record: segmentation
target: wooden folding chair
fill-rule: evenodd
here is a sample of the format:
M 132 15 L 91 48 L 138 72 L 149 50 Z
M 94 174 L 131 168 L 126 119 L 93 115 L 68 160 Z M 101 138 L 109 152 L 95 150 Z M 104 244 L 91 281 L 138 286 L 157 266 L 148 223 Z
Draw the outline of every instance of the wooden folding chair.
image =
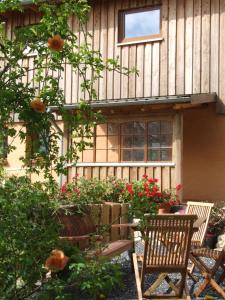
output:
M 198 202 L 188 201 L 187 204 L 186 214 L 194 214 L 198 216 L 200 218 L 204 217 L 205 218 L 205 222 L 200 226 L 198 231 L 193 234 L 192 240 L 191 242 L 192 246 L 198 247 L 202 247 L 206 233 L 210 216 L 211 211 L 214 204 L 212 203 Z
M 222 251 L 213 250 L 205 248 L 196 249 L 190 252 L 190 259 L 199 270 L 203 276 L 204 277 L 204 281 L 198 288 L 194 293 L 196 297 L 200 297 L 198 296 L 204 291 L 207 286 L 211 285 L 212 289 L 213 287 L 225 300 L 225 291 L 220 285 L 223 281 L 225 278 L 225 246 L 224 246 Z M 203 258 L 209 258 L 214 260 L 215 262 L 214 266 L 211 268 L 204 263 Z M 223 271 L 217 281 L 216 281 L 215 277 L 217 272 L 220 267 L 221 267 Z
M 138 300 L 145 299 L 164 299 L 177 297 L 182 299 L 186 284 L 187 265 L 188 263 L 189 253 L 191 245 L 191 239 L 193 232 L 193 226 L 194 222 L 198 217 L 194 215 L 158 215 L 154 216 L 146 216 L 146 227 L 143 231 L 144 245 L 144 254 L 141 256 L 137 256 L 135 252 L 133 255 L 133 259 L 138 296 Z M 166 280 L 169 285 L 172 289 L 174 293 L 160 295 L 154 294 L 155 290 L 160 286 L 163 280 Z M 155 272 L 160 274 L 157 279 L 151 286 L 146 288 L 145 283 L 146 276 Z M 171 281 L 168 273 L 181 273 L 181 279 L 178 285 Z M 188 297 L 188 293 L 186 289 L 186 300 Z M 140 270 L 139 272 L 138 263 L 140 264 Z

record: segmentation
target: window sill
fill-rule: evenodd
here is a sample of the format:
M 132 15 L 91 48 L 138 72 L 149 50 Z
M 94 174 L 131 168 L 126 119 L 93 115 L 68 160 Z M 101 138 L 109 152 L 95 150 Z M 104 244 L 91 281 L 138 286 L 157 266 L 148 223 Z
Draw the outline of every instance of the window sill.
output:
M 84 163 L 80 162 L 82 163 L 75 163 L 67 164 L 67 167 L 75 166 L 80 167 L 142 167 L 153 166 L 151 167 L 163 166 L 167 166 L 174 167 L 176 163 L 172 162 L 132 162 L 108 163 L 97 163 L 99 162 L 93 163 Z
M 161 42 L 165 39 L 162 37 L 157 37 L 159 38 L 155 38 L 143 40 L 138 40 L 134 41 L 126 42 L 117 43 L 117 47 L 127 46 L 132 45 L 141 44 L 152 43 L 157 42 Z

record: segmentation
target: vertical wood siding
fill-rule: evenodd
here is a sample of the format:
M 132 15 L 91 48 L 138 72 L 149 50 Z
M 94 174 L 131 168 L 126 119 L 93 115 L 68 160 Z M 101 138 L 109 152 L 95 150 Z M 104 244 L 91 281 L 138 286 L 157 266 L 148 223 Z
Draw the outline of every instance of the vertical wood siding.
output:
M 98 0 L 94 2 L 86 28 L 89 33 L 93 35 L 93 39 L 88 38 L 93 49 L 100 50 L 103 58 L 118 58 L 122 67 L 136 67 L 139 71 L 139 76 L 132 74 L 129 78 L 116 72 L 104 72 L 103 77 L 94 85 L 99 99 L 112 99 L 159 96 L 167 95 L 216 92 L 219 96 L 220 112 L 224 112 L 225 94 L 225 86 L 223 82 L 225 71 L 225 0 L 152 0 L 114 0 L 108 1 Z M 118 10 L 161 4 L 162 28 L 161 30 L 163 41 L 117 46 L 118 34 Z M 70 66 L 66 64 L 66 69 L 61 75 L 60 85 L 64 89 L 67 103 L 75 103 L 81 98 L 89 99 L 89 95 L 83 93 L 80 88 L 82 78 L 72 71 Z M 38 22 L 39 16 L 31 11 L 24 16 L 13 13 L 6 25 L 6 32 L 8 36 L 13 36 L 12 28 Z M 83 34 L 79 32 L 79 24 L 75 18 L 71 17 L 68 21 L 70 26 L 77 35 L 80 46 L 84 40 Z M 32 66 L 34 57 L 30 57 L 21 63 Z M 32 81 L 31 71 L 24 80 Z M 91 78 L 91 69 L 86 72 L 86 78 Z
M 161 189 L 167 189 L 175 187 L 177 183 L 175 177 L 175 167 L 171 166 L 158 166 L 156 167 L 73 167 L 69 168 L 68 181 L 71 181 L 73 176 L 78 173 L 81 176 L 83 176 L 88 179 L 92 178 L 103 179 L 107 177 L 113 177 L 125 179 L 130 182 L 134 180 L 140 180 L 144 174 L 146 174 L 153 178 L 157 178 L 159 181 L 158 183 Z

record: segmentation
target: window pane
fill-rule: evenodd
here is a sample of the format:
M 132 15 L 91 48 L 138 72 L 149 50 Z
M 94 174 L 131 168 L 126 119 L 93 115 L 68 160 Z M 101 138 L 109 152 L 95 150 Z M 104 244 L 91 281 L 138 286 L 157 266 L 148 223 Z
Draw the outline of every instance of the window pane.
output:
M 96 140 L 96 149 L 106 149 L 107 143 L 107 137 L 103 137 L 105 136 L 101 137 L 97 137 Z
M 143 161 L 144 159 L 144 150 L 137 149 L 139 150 L 133 150 L 133 161 Z
M 122 161 L 132 161 L 132 150 L 128 150 L 124 149 L 126 150 L 122 150 Z
M 129 38 L 136 37 L 160 34 L 160 9 L 156 8 L 158 9 L 153 9 L 149 10 L 132 12 L 128 13 L 125 14 L 125 30 L 124 34 L 125 38 Z
M 118 133 L 119 125 L 115 123 L 108 123 L 108 135 L 117 135 Z
M 148 138 L 148 147 L 153 148 L 159 148 L 160 146 L 160 135 L 150 135 Z
M 172 132 L 172 122 L 170 121 L 161 121 L 161 133 L 164 134 L 171 134 Z
M 156 121 L 148 123 L 148 133 L 151 134 L 160 134 L 160 121 Z
M 172 159 L 172 149 L 165 149 L 161 150 L 161 161 L 171 161 Z
M 106 157 L 107 151 L 105 150 L 96 150 L 96 162 L 107 162 L 107 155 Z
M 119 158 L 118 150 L 109 150 L 108 153 L 108 162 L 118 162 Z
M 99 135 L 107 135 L 107 124 L 101 124 L 97 125 L 96 132 L 97 137 Z
M 134 122 L 134 129 L 133 133 L 135 134 L 139 134 L 144 135 L 145 129 L 145 123 L 138 122 Z
M 122 134 L 132 134 L 133 132 L 133 122 L 129 122 L 131 123 L 126 123 L 122 124 Z
M 160 161 L 160 150 L 154 150 L 150 149 L 148 152 L 148 160 L 151 161 Z
M 161 147 L 168 147 L 172 145 L 172 135 L 170 134 L 168 135 L 161 135 Z
M 108 139 L 108 149 L 113 149 L 118 148 L 118 136 L 109 136 Z
M 84 150 L 83 153 L 83 162 L 93 162 L 93 150 Z
M 133 147 L 144 147 L 145 141 L 144 140 L 144 136 L 134 136 L 133 139 Z
M 125 148 L 132 148 L 133 142 L 133 137 L 131 136 L 123 136 L 122 139 L 122 146 Z

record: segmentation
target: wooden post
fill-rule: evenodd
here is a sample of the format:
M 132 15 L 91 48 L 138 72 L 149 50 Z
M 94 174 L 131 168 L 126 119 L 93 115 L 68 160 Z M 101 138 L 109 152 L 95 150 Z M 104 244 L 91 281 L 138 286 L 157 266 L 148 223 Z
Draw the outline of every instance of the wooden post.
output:
M 175 163 L 175 184 L 182 184 L 183 182 L 183 112 L 179 111 L 175 114 L 174 118 L 173 129 L 174 134 L 173 135 L 173 160 Z M 183 195 L 182 189 L 179 194 L 180 198 L 181 202 L 182 201 Z

